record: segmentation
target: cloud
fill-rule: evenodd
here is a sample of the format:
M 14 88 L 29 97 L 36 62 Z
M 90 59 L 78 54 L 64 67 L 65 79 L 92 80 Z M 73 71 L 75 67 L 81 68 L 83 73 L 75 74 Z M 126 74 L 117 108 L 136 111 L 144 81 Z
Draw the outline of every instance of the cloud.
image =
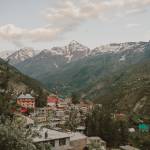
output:
M 80 24 L 85 21 L 95 18 L 97 18 L 102 14 L 100 13 L 104 11 L 108 8 L 107 7 L 106 3 L 101 3 L 98 5 L 95 4 L 97 3 L 89 2 L 87 4 L 87 0 L 81 0 L 81 1 L 78 5 L 74 5 L 76 4 L 72 2 L 74 1 L 65 1 L 65 3 L 61 3 L 57 8 L 49 8 L 45 10 L 44 15 L 47 20 L 52 23 L 53 26 L 61 26 L 65 28 L 68 27 L 74 27 Z
M 6 24 L 8 25 L 1 26 L 0 29 L 0 39 L 8 41 L 13 43 L 17 46 L 21 46 L 23 41 L 41 42 L 44 41 L 44 42 L 49 41 L 57 37 L 60 32 L 61 29 L 59 28 L 51 28 L 47 26 L 45 27 L 36 28 L 32 29 L 21 28 L 16 26 L 12 24 Z
M 0 39 L 6 40 L 15 43 L 24 42 L 22 41 L 41 42 L 45 42 L 56 39 L 63 35 L 67 32 L 71 31 L 75 29 L 83 23 L 90 20 L 95 19 L 101 20 L 101 21 L 114 18 L 117 16 L 122 17 L 120 16 L 131 15 L 141 11 L 150 6 L 150 0 L 81 0 L 77 2 L 78 1 L 72 0 L 57 0 L 57 4 L 46 9 L 42 11 L 43 18 L 47 21 L 47 25 L 45 27 L 41 27 L 30 29 L 18 27 L 12 24 L 10 24 L 4 25 L 0 27 Z M 134 27 L 139 25 L 136 24 L 128 24 L 127 27 L 129 28 Z
M 48 20 L 46 21 L 51 22 L 51 25 L 57 27 L 61 27 L 63 28 L 62 32 L 73 30 L 81 24 L 89 20 L 96 19 L 103 21 L 104 20 L 109 20 L 116 17 L 117 16 L 121 17 L 125 17 L 126 15 L 130 15 L 141 12 L 147 7 L 150 6 L 150 0 L 102 0 L 80 0 L 80 2 L 76 3 L 72 0 L 65 0 L 65 1 L 58 3 L 58 5 L 54 8 L 49 8 L 44 11 L 43 16 Z M 137 26 L 137 24 L 131 25 L 131 24 L 127 26 L 130 27 Z
M 129 25 L 128 23 L 126 27 L 128 28 L 132 28 L 139 27 L 141 25 L 137 23 L 129 23 Z

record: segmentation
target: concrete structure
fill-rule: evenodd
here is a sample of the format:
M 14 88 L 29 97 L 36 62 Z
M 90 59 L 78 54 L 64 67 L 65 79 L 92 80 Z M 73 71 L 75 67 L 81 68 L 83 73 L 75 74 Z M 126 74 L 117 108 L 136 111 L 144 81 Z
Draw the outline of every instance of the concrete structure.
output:
M 55 112 L 55 116 L 59 118 L 60 118 L 64 117 L 65 113 L 63 110 L 56 110 Z
M 71 132 L 73 133 L 69 133 L 70 139 L 70 144 L 72 148 L 72 150 L 82 150 L 86 147 L 87 143 L 87 137 L 84 135 L 78 132 Z
M 93 108 L 93 104 L 91 102 L 87 101 L 80 101 L 80 104 L 77 104 L 77 105 L 79 109 L 80 110 L 85 114 Z
M 36 108 L 34 112 L 34 115 L 43 115 L 47 116 L 48 114 L 48 108 L 47 107 L 43 107 L 41 108 Z
M 59 104 L 57 103 L 60 103 L 60 99 L 55 95 L 50 95 L 52 96 L 48 96 L 47 99 L 47 106 L 54 107 L 55 107 Z
M 41 137 L 37 137 L 33 139 L 33 142 L 38 145 L 39 144 L 43 146 L 43 150 L 44 150 L 45 146 L 45 145 L 49 145 L 51 146 L 51 150 L 66 150 L 73 149 L 70 146 L 70 138 L 69 134 L 57 131 L 44 128 L 40 130 L 38 130 L 38 131 Z
M 43 123 L 47 122 L 47 116 L 35 116 L 34 119 L 35 123 Z
M 17 104 L 22 107 L 27 108 L 33 108 L 34 110 L 35 106 L 35 98 L 33 97 L 29 94 L 24 94 L 26 95 L 22 94 L 17 98 Z
M 76 132 L 78 132 L 84 134 L 86 130 L 85 126 L 79 126 L 76 128 Z

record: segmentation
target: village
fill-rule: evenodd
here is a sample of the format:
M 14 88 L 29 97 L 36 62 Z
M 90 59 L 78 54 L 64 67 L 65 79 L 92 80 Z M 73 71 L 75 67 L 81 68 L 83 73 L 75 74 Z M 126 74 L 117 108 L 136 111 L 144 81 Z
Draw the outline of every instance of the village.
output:
M 90 101 L 81 101 L 77 104 L 73 104 L 70 98 L 64 99 L 60 98 L 56 95 L 52 94 L 47 97 L 47 103 L 45 107 L 40 108 L 36 107 L 36 99 L 30 94 L 25 94 L 21 93 L 17 98 L 16 102 L 18 106 L 18 110 L 15 114 L 24 119 L 23 127 L 27 128 L 31 128 L 33 132 L 37 131 L 39 136 L 37 136 L 32 139 L 34 144 L 38 145 L 42 145 L 43 149 L 44 150 L 46 145 L 50 145 L 51 150 L 107 150 L 107 142 L 100 138 L 102 137 L 94 136 L 90 137 L 86 136 L 86 131 L 85 120 L 87 115 L 95 106 L 102 107 L 102 104 L 95 104 Z M 133 147 L 129 145 L 124 145 L 119 147 L 115 150 L 138 150 L 138 148 Z M 140 123 L 138 129 L 142 132 L 149 132 L 149 126 L 143 123 Z M 119 113 L 114 115 L 114 118 L 121 119 L 127 117 L 123 114 Z M 135 132 L 135 128 L 131 127 L 128 132 L 132 133 Z

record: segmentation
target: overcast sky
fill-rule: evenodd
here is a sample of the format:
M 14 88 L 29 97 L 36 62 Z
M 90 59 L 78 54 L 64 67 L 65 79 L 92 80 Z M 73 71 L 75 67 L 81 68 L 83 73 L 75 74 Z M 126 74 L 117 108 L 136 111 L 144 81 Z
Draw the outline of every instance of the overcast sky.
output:
M 73 40 L 76 40 L 92 48 L 103 44 L 115 42 L 138 41 L 150 41 L 150 0 L 0 0 L 0 50 L 11 49 L 16 49 L 24 47 L 31 47 L 39 49 L 46 48 L 50 48 L 54 46 L 60 46 L 64 45 Z

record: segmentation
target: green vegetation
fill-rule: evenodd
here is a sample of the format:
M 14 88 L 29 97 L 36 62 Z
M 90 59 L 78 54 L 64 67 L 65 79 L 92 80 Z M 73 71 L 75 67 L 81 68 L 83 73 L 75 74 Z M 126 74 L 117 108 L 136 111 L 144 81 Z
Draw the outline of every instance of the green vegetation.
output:
M 72 109 L 69 113 L 69 117 L 67 121 L 65 122 L 64 129 L 67 129 L 74 132 L 78 126 L 80 122 L 77 117 L 78 111 L 77 110 L 72 108 Z
M 17 109 L 16 108 L 15 102 L 13 98 L 13 93 L 14 95 L 12 88 L 11 91 L 9 86 L 11 81 L 16 81 L 19 85 L 19 81 L 13 80 L 19 76 L 21 76 L 21 74 L 15 70 L 10 66 L 6 63 L 2 61 L 0 65 L 0 110 L 0 148 L 3 148 L 3 150 L 43 150 L 43 146 L 42 148 L 38 146 L 33 144 L 32 140 L 32 136 L 34 136 L 34 133 L 29 129 L 27 129 L 23 128 L 24 121 L 23 118 L 19 117 L 16 116 L 13 111 Z M 45 150 L 50 150 L 50 146 L 46 146 Z M 28 79 L 31 81 L 32 81 L 30 78 L 22 77 Z M 21 83 L 24 81 L 20 80 L 20 84 Z M 35 85 L 31 86 L 34 87 Z M 35 82 L 34 80 L 33 84 Z
M 112 113 L 106 108 L 102 108 L 97 106 L 97 107 L 94 108 L 92 112 L 88 114 L 86 122 L 87 134 L 89 136 L 98 136 L 100 137 L 108 143 L 106 144 L 110 147 L 117 147 L 120 145 L 124 145 L 128 143 L 128 123 L 125 121 L 118 121 L 114 120 Z
M 49 73 L 39 79 L 52 91 L 57 91 L 60 95 L 67 96 L 71 96 L 72 93 L 78 93 L 82 98 L 89 99 L 97 103 L 106 104 L 113 103 L 115 108 L 119 111 L 131 113 L 135 112 L 139 114 L 146 115 L 150 113 L 150 100 L 149 102 L 150 96 L 150 54 L 149 56 L 150 50 L 150 45 L 148 42 L 145 46 L 144 52 L 135 52 L 137 48 L 125 52 L 115 53 L 105 53 L 100 55 L 88 57 L 71 63 L 67 64 L 58 70 L 53 72 Z M 119 61 L 122 56 L 126 57 L 124 61 Z
M 0 60 L 0 90 L 3 91 L 3 90 L 5 91 L 7 86 L 7 92 L 11 92 L 11 98 L 15 99 L 17 94 L 20 93 L 24 92 L 25 93 L 27 92 L 32 93 L 33 96 L 37 97 L 37 102 L 38 106 L 44 106 L 46 103 L 46 98 L 45 98 L 48 94 L 49 93 L 47 89 L 45 89 L 43 85 L 39 82 L 24 75 L 17 70 L 13 67 L 8 64 L 8 62 L 6 62 L 1 59 Z M 6 97 L 3 99 L 7 100 L 10 100 L 10 97 Z M 4 85 L 4 82 L 7 81 L 7 85 Z

